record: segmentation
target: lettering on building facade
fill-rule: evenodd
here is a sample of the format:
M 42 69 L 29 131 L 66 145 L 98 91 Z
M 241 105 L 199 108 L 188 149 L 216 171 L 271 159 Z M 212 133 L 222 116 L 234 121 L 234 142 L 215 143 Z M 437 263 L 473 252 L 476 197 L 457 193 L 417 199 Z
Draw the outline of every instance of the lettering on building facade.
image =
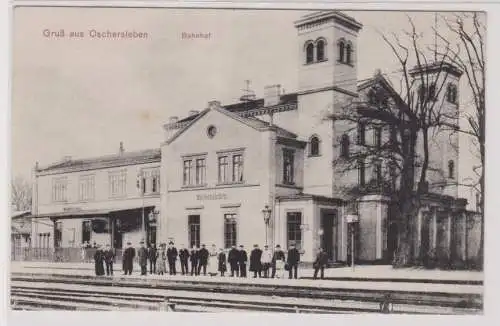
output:
M 200 194 L 196 195 L 196 199 L 199 200 L 223 200 L 228 198 L 227 194 L 221 193 L 214 193 L 212 194 Z

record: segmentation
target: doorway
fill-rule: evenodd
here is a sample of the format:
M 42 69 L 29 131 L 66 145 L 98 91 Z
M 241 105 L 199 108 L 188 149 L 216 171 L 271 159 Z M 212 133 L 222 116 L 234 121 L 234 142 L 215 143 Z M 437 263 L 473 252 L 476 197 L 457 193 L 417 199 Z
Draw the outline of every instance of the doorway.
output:
M 338 257 L 337 256 L 337 212 L 334 210 L 324 210 L 322 209 L 320 214 L 321 218 L 320 225 L 322 232 L 320 239 L 320 244 L 328 256 L 329 260 L 336 261 Z

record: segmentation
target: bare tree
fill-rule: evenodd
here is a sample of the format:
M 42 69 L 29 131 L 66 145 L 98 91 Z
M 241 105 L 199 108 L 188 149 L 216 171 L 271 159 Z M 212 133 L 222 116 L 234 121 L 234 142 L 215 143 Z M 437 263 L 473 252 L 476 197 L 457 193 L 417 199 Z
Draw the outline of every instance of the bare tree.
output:
M 17 177 L 12 180 L 11 191 L 11 203 L 14 208 L 19 211 L 31 210 L 32 200 L 32 189 L 30 184 L 26 180 L 21 177 Z
M 471 137 L 474 147 L 474 151 L 480 162 L 479 166 L 474 167 L 473 171 L 476 175 L 477 179 L 467 185 L 473 188 L 479 195 L 479 201 L 478 205 L 481 216 L 481 223 L 482 227 L 481 232 L 480 247 L 478 255 L 480 259 L 480 265 L 483 266 L 484 238 L 484 191 L 485 169 L 485 80 L 486 76 L 485 59 L 485 48 L 486 26 L 483 20 L 484 14 L 479 12 L 473 13 L 462 13 L 454 15 L 450 18 L 445 16 L 441 17 L 447 28 L 458 40 L 456 43 L 450 42 L 450 38 L 443 35 L 436 31 L 441 42 L 445 44 L 448 50 L 443 54 L 448 60 L 461 69 L 464 73 L 467 84 L 471 94 L 471 98 L 465 100 L 468 107 L 474 109 L 465 111 L 462 118 L 467 122 L 459 131 Z
M 432 187 L 428 182 L 428 175 L 434 168 L 431 164 L 431 139 L 445 127 L 458 128 L 454 114 L 443 105 L 444 93 L 449 82 L 450 73 L 459 73 L 445 59 L 452 56 L 447 52 L 435 58 L 434 62 L 429 62 L 430 53 L 426 44 L 422 44 L 423 38 L 417 31 L 413 21 L 408 17 L 411 30 L 404 33 L 404 40 L 393 33 L 391 38 L 381 33 L 382 38 L 391 49 L 399 64 L 401 73 L 400 89 L 396 90 L 387 80 L 379 76 L 379 83 L 370 90 L 367 97 L 350 103 L 328 118 L 346 123 L 357 129 L 358 141 L 347 156 L 343 155 L 333 163 L 337 168 L 344 169 L 360 168 L 366 164 L 374 167 L 375 178 L 364 185 L 353 187 L 351 192 L 360 195 L 367 192 L 378 191 L 391 195 L 395 204 L 392 208 L 392 215 L 398 228 L 398 246 L 393 259 L 393 266 L 398 267 L 414 265 L 424 253 L 416 253 L 416 218 L 421 206 L 421 199 L 427 195 Z M 364 128 L 388 130 L 389 135 L 382 144 L 378 141 L 371 144 L 359 138 Z M 381 173 L 381 164 L 387 166 L 386 173 Z

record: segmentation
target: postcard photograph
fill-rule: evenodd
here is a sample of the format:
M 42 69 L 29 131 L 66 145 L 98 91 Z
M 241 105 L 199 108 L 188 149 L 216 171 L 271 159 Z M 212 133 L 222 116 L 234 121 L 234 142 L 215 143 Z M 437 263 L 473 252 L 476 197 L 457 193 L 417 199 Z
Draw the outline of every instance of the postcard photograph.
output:
M 175 8 L 61 7 L 16 6 L 12 10 L 10 276 L 10 310 L 27 310 L 210 312 L 261 312 L 307 314 L 388 314 L 483 315 L 484 267 L 486 12 L 302 10 Z

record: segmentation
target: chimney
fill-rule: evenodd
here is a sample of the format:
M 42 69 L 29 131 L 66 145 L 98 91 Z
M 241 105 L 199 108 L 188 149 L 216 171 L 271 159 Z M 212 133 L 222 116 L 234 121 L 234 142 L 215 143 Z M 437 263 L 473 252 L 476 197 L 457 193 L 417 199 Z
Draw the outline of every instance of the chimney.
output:
M 264 107 L 273 106 L 279 103 L 280 99 L 281 91 L 281 85 L 277 84 L 273 85 L 265 86 L 264 91 Z
M 199 114 L 199 111 L 197 110 L 190 110 L 189 112 L 189 116 L 193 116 Z
M 119 153 L 120 155 L 124 153 L 124 149 L 123 142 L 120 142 L 119 151 Z
M 208 103 L 208 107 L 209 109 L 213 109 L 220 108 L 221 107 L 221 103 L 219 101 L 213 100 Z
M 171 116 L 169 119 L 169 123 L 174 124 L 172 123 L 177 123 L 178 119 L 178 117 L 176 116 Z

